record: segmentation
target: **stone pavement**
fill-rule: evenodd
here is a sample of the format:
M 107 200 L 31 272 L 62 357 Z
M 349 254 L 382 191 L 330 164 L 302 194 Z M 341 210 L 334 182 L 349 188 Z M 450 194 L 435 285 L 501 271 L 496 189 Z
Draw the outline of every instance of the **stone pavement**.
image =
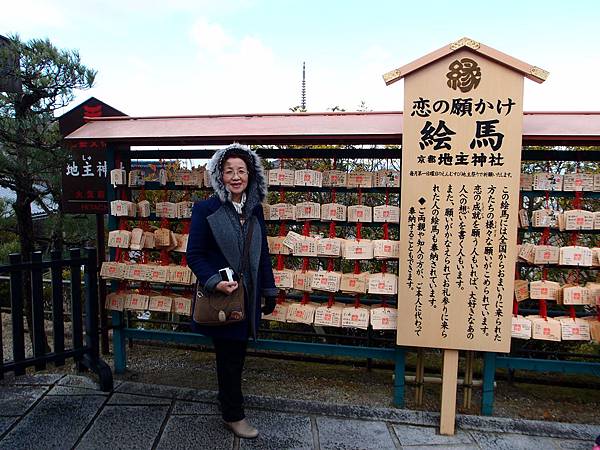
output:
M 7 379 L 0 383 L 0 449 L 196 449 L 270 449 L 277 450 L 300 449 L 495 449 L 591 449 L 595 438 L 600 432 L 600 426 L 473 416 L 458 416 L 455 436 L 437 435 L 438 414 L 398 409 L 326 404 L 317 402 L 247 396 L 247 417 L 262 432 L 257 440 L 239 440 L 222 427 L 214 392 L 128 382 L 115 381 L 113 393 L 99 391 L 95 382 L 85 376 L 40 374 Z

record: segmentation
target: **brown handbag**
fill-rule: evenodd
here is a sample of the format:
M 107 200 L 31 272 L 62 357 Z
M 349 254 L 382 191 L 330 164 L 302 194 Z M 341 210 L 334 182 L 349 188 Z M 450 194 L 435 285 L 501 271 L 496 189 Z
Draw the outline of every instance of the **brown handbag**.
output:
M 207 292 L 197 280 L 194 298 L 194 305 L 192 318 L 195 323 L 206 326 L 221 326 L 239 322 L 244 320 L 246 316 L 245 311 L 245 301 L 244 274 L 248 261 L 249 246 L 253 231 L 254 223 L 251 219 L 248 229 L 243 251 L 242 262 L 239 275 L 238 288 L 229 295 L 224 294 L 219 291 L 211 292 Z

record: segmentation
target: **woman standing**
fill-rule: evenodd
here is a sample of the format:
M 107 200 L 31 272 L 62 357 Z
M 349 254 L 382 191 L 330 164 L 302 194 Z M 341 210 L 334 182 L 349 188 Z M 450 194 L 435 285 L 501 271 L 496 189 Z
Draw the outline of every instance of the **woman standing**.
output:
M 214 193 L 210 198 L 194 204 L 187 250 L 187 262 L 204 289 L 210 292 L 219 291 L 228 295 L 238 289 L 245 289 L 245 309 L 247 313 L 244 321 L 220 326 L 202 326 L 192 322 L 192 330 L 212 337 L 216 358 L 219 392 L 218 397 L 225 426 L 240 438 L 254 438 L 258 436 L 258 430 L 250 425 L 245 419 L 241 381 L 244 362 L 249 337 L 256 338 L 261 312 L 269 314 L 275 307 L 277 293 L 267 244 L 265 223 L 261 203 L 266 196 L 267 184 L 260 159 L 256 153 L 245 146 L 234 144 L 216 152 L 207 167 Z M 218 271 L 229 266 L 237 274 L 242 266 L 243 249 L 251 222 L 254 226 L 249 243 L 248 259 L 243 279 L 243 287 L 236 281 L 223 281 Z M 261 297 L 266 299 L 261 309 Z

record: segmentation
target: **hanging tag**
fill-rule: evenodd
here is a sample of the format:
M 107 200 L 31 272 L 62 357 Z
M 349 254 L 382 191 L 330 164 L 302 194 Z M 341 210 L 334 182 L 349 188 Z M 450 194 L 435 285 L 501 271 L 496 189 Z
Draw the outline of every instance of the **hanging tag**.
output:
M 388 306 L 378 305 L 373 305 L 370 310 L 370 322 L 374 330 L 393 330 L 397 329 L 397 309 Z
M 371 207 L 362 205 L 352 205 L 347 208 L 348 222 L 359 222 L 364 223 L 373 221 L 373 211 Z
M 321 204 L 321 220 L 326 221 L 346 221 L 347 206 L 337 203 L 329 203 L 327 204 Z
M 314 326 L 321 326 L 342 327 L 342 321 L 343 305 L 335 303 L 331 306 L 325 305 L 321 305 L 317 307 L 315 311 L 314 322 Z
M 532 189 L 533 183 L 533 174 L 529 173 L 521 173 L 520 176 L 520 190 L 526 190 L 528 191 Z
M 357 328 L 366 330 L 368 328 L 370 315 L 370 309 L 366 306 L 362 305 L 358 307 L 350 306 L 343 308 L 342 317 L 342 327 L 347 328 Z
M 530 320 L 522 316 L 518 315 L 512 317 L 511 333 L 511 337 L 521 339 L 531 339 L 532 333 L 532 324 Z
M 177 314 L 183 315 L 190 316 L 191 314 L 192 299 L 185 297 L 173 297 L 173 311 Z
M 262 315 L 262 318 L 266 320 L 271 320 L 279 322 L 287 322 L 287 315 L 290 304 L 289 302 L 283 302 L 281 303 L 277 303 L 272 313 L 268 315 Z
M 380 170 L 375 173 L 375 187 L 400 187 L 400 172 L 392 170 Z
M 329 170 L 323 172 L 323 183 L 322 183 L 324 187 L 345 187 L 347 182 L 347 176 L 346 172 L 341 171 L 337 170 Z M 600 180 L 599 185 L 600 187 Z
M 115 187 L 119 185 L 125 185 L 126 183 L 126 171 L 123 169 L 112 169 L 110 173 L 110 181 L 114 188 Z
M 562 175 L 557 174 L 553 174 L 544 172 L 533 174 L 533 189 L 541 191 L 558 191 L 562 190 L 563 183 L 563 179 Z

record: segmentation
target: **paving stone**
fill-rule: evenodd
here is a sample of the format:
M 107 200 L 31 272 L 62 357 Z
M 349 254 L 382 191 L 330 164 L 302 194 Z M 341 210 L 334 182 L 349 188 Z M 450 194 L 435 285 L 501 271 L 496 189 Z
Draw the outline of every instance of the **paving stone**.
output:
M 101 450 L 112 449 L 125 449 L 129 450 L 142 449 L 150 449 L 159 433 L 162 424 L 168 412 L 168 407 L 159 405 L 149 406 L 125 406 L 107 405 L 98 416 L 77 447 L 77 449 L 97 449 Z
M 456 444 L 452 445 L 433 445 L 403 446 L 402 449 L 405 450 L 480 450 L 480 447 L 474 444 Z M 550 450 L 548 449 L 542 449 L 545 450 Z
M 4 450 L 29 449 L 61 449 L 72 448 L 83 431 L 87 426 L 105 401 L 105 397 L 99 396 L 75 396 L 71 397 L 53 396 L 42 399 L 39 404 L 10 431 L 0 443 L 0 449 Z
M 380 422 L 344 419 L 325 417 L 316 418 L 320 445 L 322 450 L 332 449 L 339 450 L 365 449 L 392 450 L 396 449 L 385 423 Z
M 54 384 L 60 380 L 64 375 L 62 374 L 29 374 L 17 376 L 8 377 L 0 383 L 0 384 L 11 385 L 21 385 L 44 386 L 49 386 Z
M 555 439 L 555 444 L 558 449 L 563 450 L 590 450 L 593 445 L 593 441 L 581 440 Z
M 214 403 L 196 402 L 177 400 L 171 414 L 183 415 L 181 414 L 191 414 L 208 415 L 206 414 L 220 415 L 220 411 L 218 405 Z
M 156 450 L 177 450 L 202 449 L 211 450 L 232 449 L 234 440 L 234 436 L 230 431 L 226 430 L 220 417 L 212 416 L 171 416 L 167 423 L 158 446 Z
M 160 397 L 173 398 L 189 390 L 170 386 L 154 385 L 132 382 L 123 382 L 114 390 L 117 392 L 131 394 L 143 395 Z
M 108 396 L 109 394 L 108 392 L 104 392 L 100 390 L 91 389 L 72 386 L 65 386 L 57 385 L 52 388 L 47 395 L 95 395 Z
M 6 431 L 17 419 L 17 417 L 0 417 L 0 435 Z
M 96 390 L 100 390 L 100 386 L 96 381 L 91 378 L 85 376 L 79 375 L 74 375 L 70 374 L 63 377 L 58 383 L 58 385 L 63 386 L 67 386 L 83 388 Z
M 210 401 L 217 402 L 217 392 L 213 391 L 206 390 L 186 389 L 181 389 L 176 395 L 177 399 L 184 400 L 204 402 Z
M 47 390 L 47 388 L 43 387 L 13 386 L 8 386 L 0 388 L 0 416 L 15 416 L 24 414 Z
M 475 444 L 454 444 L 450 445 L 410 445 L 400 447 L 404 450 L 482 450 Z M 548 449 L 542 449 L 545 450 L 550 450 Z
M 557 440 L 553 438 L 547 438 L 520 434 L 479 432 L 471 431 L 470 433 L 482 450 L 528 450 L 536 448 L 541 449 L 557 449 L 555 443 Z
M 399 441 L 402 446 L 435 445 L 473 444 L 474 442 L 470 435 L 466 432 L 461 430 L 456 430 L 455 436 L 447 436 L 438 434 L 437 428 L 429 427 L 424 427 L 408 425 L 393 425 L 394 431 Z
M 258 439 L 248 440 L 244 439 L 240 440 L 240 450 L 248 449 L 271 450 L 279 450 L 283 449 L 290 450 L 309 450 L 313 448 L 313 440 L 310 417 L 299 415 L 295 415 L 273 411 L 267 411 L 247 410 L 246 415 L 249 422 L 258 429 L 260 433 Z
M 170 405 L 172 400 L 168 398 L 156 397 L 152 397 L 130 394 L 116 393 L 109 399 L 108 404 L 113 405 Z

